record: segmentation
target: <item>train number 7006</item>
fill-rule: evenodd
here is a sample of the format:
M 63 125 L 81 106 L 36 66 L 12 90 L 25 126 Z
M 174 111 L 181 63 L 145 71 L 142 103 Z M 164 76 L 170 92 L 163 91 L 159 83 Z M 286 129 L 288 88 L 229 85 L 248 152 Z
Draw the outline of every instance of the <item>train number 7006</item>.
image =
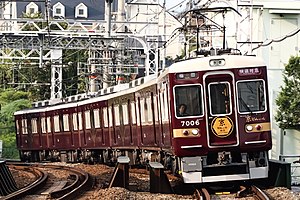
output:
M 185 121 L 181 121 L 181 125 L 184 126 L 191 126 L 198 125 L 196 126 L 200 125 L 200 120 L 198 119 L 196 120 L 191 120 Z

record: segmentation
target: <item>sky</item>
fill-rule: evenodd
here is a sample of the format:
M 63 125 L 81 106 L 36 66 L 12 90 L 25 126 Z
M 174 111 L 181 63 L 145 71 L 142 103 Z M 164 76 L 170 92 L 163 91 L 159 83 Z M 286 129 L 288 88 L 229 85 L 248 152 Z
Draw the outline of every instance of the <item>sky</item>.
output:
M 186 3 L 187 2 L 190 0 L 165 0 L 166 1 L 166 8 L 169 9 L 181 3 L 182 1 L 183 3 L 181 7 L 179 6 L 178 6 L 175 8 L 173 9 L 178 10 L 179 8 L 179 10 L 184 8 Z M 159 1 L 162 6 L 164 2 L 164 0 L 160 0 Z

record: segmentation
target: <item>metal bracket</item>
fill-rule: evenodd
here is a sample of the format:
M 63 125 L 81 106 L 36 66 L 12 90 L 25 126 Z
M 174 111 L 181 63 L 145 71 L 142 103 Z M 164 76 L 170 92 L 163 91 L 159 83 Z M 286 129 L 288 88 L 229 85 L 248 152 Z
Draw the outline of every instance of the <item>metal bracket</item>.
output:
M 167 194 L 174 193 L 169 181 L 166 174 L 164 172 L 164 168 L 162 164 L 157 162 L 151 162 L 149 163 L 150 169 L 150 192 L 153 193 L 163 193 Z
M 122 187 L 128 189 L 129 183 L 129 164 L 130 160 L 129 157 L 125 156 L 120 156 L 119 158 L 118 156 L 117 164 L 114 170 L 113 176 L 112 176 L 109 184 L 109 188 L 114 187 Z

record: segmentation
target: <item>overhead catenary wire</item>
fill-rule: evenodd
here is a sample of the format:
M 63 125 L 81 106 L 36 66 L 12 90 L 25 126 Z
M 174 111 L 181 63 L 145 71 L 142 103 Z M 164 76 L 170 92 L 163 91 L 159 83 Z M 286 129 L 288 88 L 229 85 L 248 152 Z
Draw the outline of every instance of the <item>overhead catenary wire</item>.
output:
M 284 40 L 297 34 L 300 32 L 300 28 L 297 28 L 297 29 L 293 31 L 286 35 L 282 36 L 278 38 L 273 39 L 264 41 L 262 44 L 260 44 L 256 47 L 251 50 L 253 51 L 261 47 L 264 47 L 269 45 L 273 43 L 274 42 L 282 42 Z M 247 51 L 246 54 L 248 53 Z

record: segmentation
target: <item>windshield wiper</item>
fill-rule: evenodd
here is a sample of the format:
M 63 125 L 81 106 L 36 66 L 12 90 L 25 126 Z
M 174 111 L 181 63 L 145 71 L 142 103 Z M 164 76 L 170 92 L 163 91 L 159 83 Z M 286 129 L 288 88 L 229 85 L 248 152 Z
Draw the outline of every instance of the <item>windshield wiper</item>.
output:
M 245 109 L 246 108 L 247 111 L 250 112 L 251 115 L 253 111 L 250 109 L 250 108 L 241 97 L 237 98 L 239 99 L 239 103 L 240 101 Z

